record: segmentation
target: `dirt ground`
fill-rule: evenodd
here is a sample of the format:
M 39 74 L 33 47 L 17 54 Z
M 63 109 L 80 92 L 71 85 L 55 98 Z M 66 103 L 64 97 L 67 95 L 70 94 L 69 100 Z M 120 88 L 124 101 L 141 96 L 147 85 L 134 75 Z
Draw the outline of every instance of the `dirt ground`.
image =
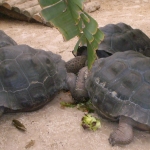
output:
M 74 108 L 66 108 L 64 109 L 60 108 L 60 101 L 71 101 L 72 99 L 69 93 L 64 93 L 62 92 L 56 96 L 54 100 L 47 105 L 41 109 L 37 111 L 28 113 L 8 114 L 4 115 L 0 118 L 0 150 L 23 150 L 28 149 L 35 150 L 101 150 L 150 150 L 150 133 L 134 130 L 134 140 L 131 144 L 124 146 L 117 146 L 111 147 L 108 142 L 108 138 L 110 133 L 116 128 L 118 124 L 109 121 L 101 118 L 102 128 L 95 132 L 83 130 L 81 126 L 80 126 L 82 115 L 83 117 L 84 113 Z M 0 30 L 3 30 L 5 32 L 20 44 L 27 44 L 35 48 L 39 48 L 52 51 L 55 53 L 60 54 L 66 61 L 74 57 L 71 52 L 77 40 L 76 38 L 68 42 L 64 42 L 62 36 L 56 29 L 52 28 L 36 23 L 30 23 L 13 20 L 6 18 L 0 17 Z M 122 22 L 126 23 L 130 25 L 134 28 L 138 28 L 145 32 L 150 38 L 150 0 L 99 0 L 101 8 L 97 11 L 90 14 L 96 19 L 99 24 L 99 26 L 103 26 L 109 23 L 115 23 Z M 26 132 L 22 132 L 16 129 L 12 124 L 12 119 L 18 119 L 26 126 L 27 130 Z M 33 139 L 34 144 L 29 146 L 28 148 L 25 146 Z

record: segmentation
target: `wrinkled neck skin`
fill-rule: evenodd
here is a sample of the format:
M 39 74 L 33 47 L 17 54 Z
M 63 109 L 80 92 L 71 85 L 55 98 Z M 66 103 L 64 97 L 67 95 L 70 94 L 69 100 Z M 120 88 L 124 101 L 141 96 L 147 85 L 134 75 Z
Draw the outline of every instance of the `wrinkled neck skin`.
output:
M 75 102 L 82 102 L 88 99 L 89 98 L 88 93 L 85 87 L 85 83 L 87 75 L 88 68 L 86 67 L 83 68 L 79 71 L 78 76 L 73 73 L 67 73 L 67 81 L 68 89 L 71 93 L 72 97 L 74 98 Z
M 88 93 L 86 89 L 85 84 L 88 74 L 88 67 L 86 66 L 87 67 L 83 67 L 79 72 L 76 80 L 75 93 L 75 98 L 77 101 L 78 102 L 82 102 L 87 100 L 88 99 L 89 99 Z
M 76 102 L 83 101 L 84 101 L 89 97 L 87 91 L 85 87 L 85 81 L 87 76 L 88 70 L 88 68 L 86 67 L 84 67 L 87 59 L 86 60 L 86 56 L 78 56 L 72 59 L 67 62 L 66 63 L 67 75 L 66 81 L 68 86 L 68 90 L 70 91 L 72 96 Z M 77 74 L 79 75 L 76 75 Z

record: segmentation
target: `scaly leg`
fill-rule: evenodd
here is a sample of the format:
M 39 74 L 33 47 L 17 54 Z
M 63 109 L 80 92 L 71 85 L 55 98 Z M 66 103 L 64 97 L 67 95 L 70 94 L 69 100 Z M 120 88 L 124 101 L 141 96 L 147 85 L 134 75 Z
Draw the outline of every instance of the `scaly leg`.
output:
M 111 133 L 109 139 L 109 143 L 113 146 L 116 144 L 129 144 L 133 139 L 133 128 L 131 124 L 129 124 L 130 122 L 130 118 L 125 118 L 124 120 L 124 117 L 120 117 L 119 124 L 119 126 L 115 131 Z
M 88 69 L 89 68 L 86 67 L 82 68 L 79 72 L 77 77 L 74 73 L 68 73 L 67 78 L 67 82 L 68 88 L 70 91 L 72 96 L 76 102 L 80 102 L 84 101 L 88 98 L 88 94 L 86 89 L 85 87 L 85 83 L 86 77 L 84 77 L 88 74 L 86 74 L 88 70 Z
M 85 87 L 85 83 L 88 73 L 88 68 L 87 67 L 83 67 L 79 72 L 77 77 L 75 91 L 76 94 L 74 95 L 76 96 L 75 99 L 77 102 L 82 102 L 88 99 L 89 98 L 88 93 Z

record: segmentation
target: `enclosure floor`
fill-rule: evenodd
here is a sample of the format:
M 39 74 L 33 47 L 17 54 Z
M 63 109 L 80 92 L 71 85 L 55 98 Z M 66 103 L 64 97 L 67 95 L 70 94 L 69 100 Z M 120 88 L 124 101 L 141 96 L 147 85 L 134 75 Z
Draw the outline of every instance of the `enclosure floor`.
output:
M 41 109 L 37 111 L 28 113 L 8 114 L 3 115 L 0 119 L 0 150 L 23 150 L 27 149 L 26 146 L 32 139 L 35 143 L 28 149 L 35 150 L 150 150 L 150 133 L 134 130 L 134 140 L 131 144 L 124 146 L 117 146 L 111 147 L 108 142 L 108 138 L 110 133 L 116 128 L 118 124 L 109 121 L 101 118 L 102 128 L 95 132 L 85 130 L 84 131 L 80 125 L 82 116 L 84 115 L 84 113 L 74 108 L 68 108 L 62 109 L 60 106 L 60 101 L 71 101 L 72 99 L 69 92 L 66 93 L 62 92 L 56 96 L 54 100 L 47 105 Z M 36 48 L 42 49 L 49 50 L 61 55 L 63 59 L 66 61 L 74 57 L 71 52 L 76 44 L 77 38 L 75 38 L 68 42 L 64 42 L 62 36 L 56 29 L 52 28 L 36 23 L 30 23 L 13 20 L 6 18 L 0 17 L 0 29 L 4 31 L 16 41 L 20 44 L 26 44 Z M 126 23 L 130 25 L 134 28 L 138 28 L 145 32 L 150 38 L 150 0 L 145 0 L 141 1 L 137 0 L 125 0 L 127 1 L 119 0 L 99 0 L 101 4 L 100 10 L 90 14 L 99 22 L 99 26 L 103 26 L 109 23 L 115 23 L 122 22 Z M 27 130 L 26 132 L 22 132 L 16 129 L 12 124 L 12 119 L 18 119 L 26 126 Z

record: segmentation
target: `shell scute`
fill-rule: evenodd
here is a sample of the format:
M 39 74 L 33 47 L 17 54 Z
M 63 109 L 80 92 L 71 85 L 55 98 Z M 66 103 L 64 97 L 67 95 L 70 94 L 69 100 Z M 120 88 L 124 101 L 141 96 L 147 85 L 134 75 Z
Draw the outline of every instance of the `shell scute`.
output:
M 54 76 L 56 73 L 56 67 L 55 64 L 56 66 L 55 62 L 55 60 L 54 62 L 52 56 L 48 55 L 45 51 L 40 51 L 36 56 L 39 60 L 42 66 L 48 74 L 50 76 Z
M 148 71 L 145 71 L 143 75 L 144 77 L 145 82 L 148 82 L 150 85 L 150 70 L 146 70 Z
M 43 82 L 43 81 L 48 75 L 48 74 L 45 69 L 42 65 L 39 60 L 36 56 L 37 55 L 26 54 L 24 54 L 22 55 L 16 59 L 23 73 L 26 77 L 29 82 L 33 82 L 34 81 L 39 82 Z
M 127 67 L 124 63 L 120 61 L 117 61 L 113 64 L 109 64 L 109 66 L 108 67 L 104 67 L 103 71 L 99 72 L 102 74 L 100 75 L 102 79 L 103 77 L 104 79 L 104 81 L 109 82 L 113 81 L 116 77 L 120 75 Z
M 3 61 L 0 65 L 0 76 L 1 82 L 5 91 L 10 91 L 14 92 L 15 91 L 23 88 L 27 88 L 29 85 L 29 83 L 25 76 L 22 72 L 21 68 L 18 65 L 15 60 L 7 60 Z
M 27 89 L 22 89 L 24 90 L 17 91 L 14 93 L 16 98 L 13 102 L 13 103 L 12 107 L 7 107 L 14 110 L 20 109 L 33 107 L 32 106 L 33 104 L 33 101 Z M 17 105 L 19 107 L 16 107 L 16 103 Z
M 116 80 L 110 84 L 108 85 L 108 89 L 110 89 L 114 91 L 117 91 L 117 96 L 123 100 L 129 100 L 130 96 L 135 92 L 136 88 L 140 87 L 143 81 L 142 80 L 141 75 L 137 72 L 135 72 L 131 70 L 130 72 L 130 70 L 126 72 L 125 71 L 124 75 L 119 78 L 118 79 L 116 75 Z
M 149 85 L 145 83 L 143 83 L 135 93 L 134 95 L 133 93 L 132 100 L 130 100 L 134 103 L 135 103 L 145 109 L 150 109 L 150 98 L 149 100 L 150 96 L 150 85 Z
M 45 103 L 48 99 L 48 97 L 44 86 L 42 85 L 44 84 L 38 83 L 34 83 L 30 85 L 28 89 L 29 94 L 32 100 L 32 105 L 33 107 L 42 103 Z

